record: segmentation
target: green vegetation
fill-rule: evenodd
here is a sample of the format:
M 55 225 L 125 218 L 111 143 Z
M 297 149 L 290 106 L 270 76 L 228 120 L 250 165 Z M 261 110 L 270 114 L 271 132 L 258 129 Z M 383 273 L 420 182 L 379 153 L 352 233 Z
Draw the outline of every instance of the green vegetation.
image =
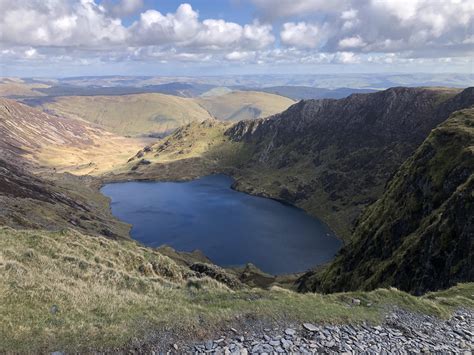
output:
M 57 97 L 52 101 L 43 103 L 42 108 L 57 115 L 89 121 L 113 133 L 125 136 L 160 135 L 167 134 L 179 127 L 192 122 L 201 122 L 215 117 L 222 120 L 258 118 L 281 112 L 294 102 L 289 99 L 281 96 L 259 92 L 231 92 L 223 95 L 198 98 L 185 98 L 177 96 L 155 93 L 107 96 L 71 96 Z
M 130 344 L 133 339 L 143 339 L 161 331 L 173 332 L 177 339 L 191 339 L 230 325 L 240 319 L 261 319 L 269 322 L 290 321 L 301 322 L 305 321 L 338 323 L 367 321 L 373 323 L 380 322 L 388 304 L 445 317 L 458 306 L 474 306 L 473 296 L 474 284 L 465 284 L 443 292 L 430 294 L 422 298 L 417 298 L 394 289 L 378 290 L 368 293 L 359 292 L 324 296 L 319 294 L 301 294 L 275 287 L 268 291 L 246 288 L 235 291 L 208 277 L 198 275 L 155 250 L 142 247 L 131 241 L 115 241 L 101 237 L 93 237 L 70 230 L 61 232 L 19 231 L 4 227 L 0 229 L 0 339 L 0 352 L 43 352 L 59 350 L 84 351 L 92 349 L 116 349 Z M 362 307 L 349 307 L 352 297 L 362 299 Z
M 213 124 L 209 132 L 207 126 L 191 125 L 144 150 L 141 157 L 153 163 L 130 171 L 137 164 L 138 159 L 133 161 L 126 167 L 116 170 L 115 179 L 128 178 L 167 179 L 186 179 L 217 172 L 229 173 L 236 179 L 235 188 L 248 193 L 284 200 L 300 207 L 323 220 L 344 240 L 350 240 L 353 225 L 363 209 L 382 195 L 386 183 L 396 170 L 416 149 L 422 141 L 437 124 L 443 120 L 436 111 L 439 107 L 440 95 L 449 95 L 453 100 L 456 90 L 398 88 L 377 93 L 321 104 L 316 101 L 306 101 L 291 106 L 288 110 L 269 119 L 246 121 L 233 125 Z M 420 124 L 409 117 L 419 117 Z M 388 111 L 383 108 L 388 105 L 393 109 Z M 357 113 L 350 116 L 346 110 Z M 375 120 L 368 126 L 368 120 Z
M 219 120 L 228 121 L 235 121 L 259 118 L 268 116 L 279 113 L 285 110 L 295 102 L 286 97 L 269 93 L 254 91 L 234 91 L 218 95 L 209 95 L 196 100 L 197 102 L 208 111 L 211 115 Z
M 319 290 L 326 292 L 360 289 L 370 290 L 377 287 L 391 285 L 416 294 L 440 288 L 446 288 L 462 280 L 474 279 L 472 263 L 474 252 L 472 236 L 474 205 L 472 199 L 474 188 L 474 108 L 456 112 L 444 123 L 434 130 L 411 158 L 406 161 L 391 181 L 382 197 L 367 209 L 358 222 L 351 241 L 328 267 L 304 276 L 301 283 L 302 289 Z
M 195 121 L 199 122 L 211 118 L 208 112 L 192 99 L 169 95 L 154 93 L 143 94 L 112 96 L 81 96 L 59 97 L 53 101 L 43 104 L 43 108 L 63 116 L 83 119 L 98 125 L 116 134 L 136 136 L 151 134 L 162 134 L 173 130 L 182 125 Z

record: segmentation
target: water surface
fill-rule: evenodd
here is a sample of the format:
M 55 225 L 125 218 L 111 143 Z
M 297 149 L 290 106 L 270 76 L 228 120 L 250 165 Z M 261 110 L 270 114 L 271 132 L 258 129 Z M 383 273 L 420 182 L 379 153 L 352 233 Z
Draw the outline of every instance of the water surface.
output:
M 222 266 L 240 266 L 250 262 L 268 273 L 277 274 L 299 272 L 330 260 L 341 246 L 340 242 L 326 225 L 297 208 L 269 199 L 258 197 L 235 191 L 230 188 L 233 181 L 230 177 L 222 175 L 212 175 L 188 182 L 130 182 L 109 184 L 103 187 L 101 192 L 112 199 L 112 212 L 118 218 L 133 225 L 131 232 L 132 237 L 148 246 L 157 247 L 166 244 L 180 251 L 191 251 L 199 249 L 215 263 Z

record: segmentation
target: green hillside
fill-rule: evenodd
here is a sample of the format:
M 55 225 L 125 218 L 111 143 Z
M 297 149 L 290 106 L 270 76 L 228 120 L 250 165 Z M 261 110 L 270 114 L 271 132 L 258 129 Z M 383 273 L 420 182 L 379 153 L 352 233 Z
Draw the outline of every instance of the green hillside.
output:
M 462 280 L 474 280 L 474 220 L 474 108 L 456 112 L 444 123 L 432 131 L 428 138 L 402 166 L 390 182 L 381 198 L 367 209 L 358 221 L 351 241 L 328 267 L 318 272 L 305 275 L 301 281 L 301 287 L 306 290 L 320 290 L 327 292 L 361 289 L 369 290 L 382 286 L 393 286 L 417 294 L 440 288 L 446 288 Z
M 64 232 L 20 231 L 0 226 L 0 352 L 43 353 L 58 351 L 86 352 L 99 349 L 116 351 L 137 346 L 137 339 L 152 339 L 158 334 L 164 335 L 161 345 L 162 350 L 170 349 L 173 342 L 177 343 L 211 335 L 224 327 L 237 326 L 240 319 L 258 319 L 262 322 L 294 321 L 329 322 L 380 322 L 388 305 L 446 317 L 458 306 L 474 305 L 469 296 L 474 290 L 474 285 L 467 284 L 439 294 L 430 294 L 420 299 L 393 289 L 378 290 L 370 293 L 352 293 L 323 296 L 319 294 L 301 294 L 276 287 L 268 291 L 244 287 L 234 290 L 210 277 L 197 273 L 154 250 L 142 247 L 131 241 L 118 242 L 102 237 L 93 237 L 69 230 Z M 354 296 L 374 306 L 347 307 Z

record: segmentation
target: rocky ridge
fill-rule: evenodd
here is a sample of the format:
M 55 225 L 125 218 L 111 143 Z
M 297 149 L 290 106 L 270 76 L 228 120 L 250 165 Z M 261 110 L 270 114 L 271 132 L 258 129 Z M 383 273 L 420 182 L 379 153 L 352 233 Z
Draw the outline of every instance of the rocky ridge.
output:
M 427 139 L 403 165 L 389 182 L 382 197 L 362 214 L 358 221 L 350 243 L 343 248 L 333 262 L 326 267 L 306 274 L 300 280 L 300 290 L 331 292 L 360 289 L 369 290 L 378 287 L 392 286 L 418 295 L 430 290 L 449 287 L 456 283 L 474 280 L 473 258 L 474 252 L 474 205 L 473 201 L 474 179 L 474 108 L 455 112 L 448 120 L 433 130 Z
M 348 238 L 355 221 L 362 210 L 381 195 L 385 184 L 398 168 L 416 149 L 434 128 L 456 110 L 474 105 L 474 89 L 470 88 L 460 92 L 456 90 L 437 90 L 418 88 L 393 88 L 372 94 L 355 94 L 340 100 L 311 100 L 301 101 L 282 113 L 260 120 L 239 122 L 227 130 L 226 134 L 232 141 L 241 142 L 254 148 L 250 159 L 243 167 L 244 172 L 238 175 L 237 188 L 251 193 L 261 191 L 270 196 L 282 199 L 302 207 L 326 221 L 342 238 Z

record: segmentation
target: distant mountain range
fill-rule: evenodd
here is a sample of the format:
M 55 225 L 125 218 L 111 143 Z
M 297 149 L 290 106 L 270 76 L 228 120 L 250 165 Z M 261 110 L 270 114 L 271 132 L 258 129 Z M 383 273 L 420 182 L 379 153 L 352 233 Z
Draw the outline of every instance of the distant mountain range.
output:
M 257 89 L 253 89 L 256 90 L 271 93 L 278 95 L 285 96 L 294 100 L 309 99 L 322 99 L 326 98 L 331 99 L 337 99 L 344 98 L 352 94 L 359 93 L 371 93 L 377 90 L 365 89 L 339 88 L 335 89 L 329 89 L 312 87 L 302 86 L 275 86 L 273 87 L 265 87 Z

